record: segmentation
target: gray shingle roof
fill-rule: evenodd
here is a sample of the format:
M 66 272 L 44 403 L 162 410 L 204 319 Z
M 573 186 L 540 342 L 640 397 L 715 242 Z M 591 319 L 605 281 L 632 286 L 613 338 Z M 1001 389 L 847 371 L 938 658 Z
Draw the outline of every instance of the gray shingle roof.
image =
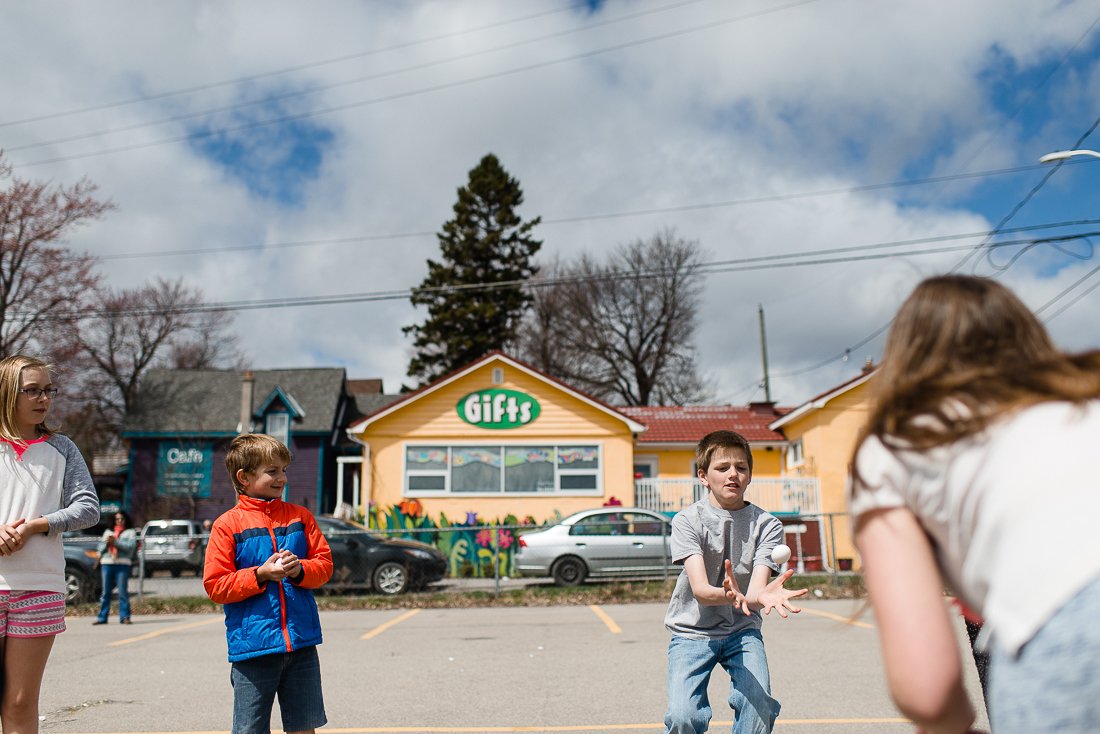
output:
M 142 382 L 140 403 L 136 411 L 127 418 L 123 430 L 124 435 L 147 433 L 196 433 L 235 434 L 240 420 L 243 370 L 179 370 L 155 369 L 149 371 Z M 341 368 L 308 368 L 300 369 L 252 370 L 254 379 L 252 410 L 259 408 L 277 387 L 299 405 L 304 413 L 302 420 L 292 419 L 291 432 L 326 432 L 332 430 L 341 398 L 345 393 L 345 370 Z

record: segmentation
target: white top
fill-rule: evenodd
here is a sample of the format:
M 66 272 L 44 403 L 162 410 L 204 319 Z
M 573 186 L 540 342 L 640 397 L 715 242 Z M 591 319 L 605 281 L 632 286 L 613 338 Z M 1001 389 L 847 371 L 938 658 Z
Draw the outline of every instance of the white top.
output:
M 99 503 L 89 471 L 75 444 L 67 437 L 55 434 L 44 440 L 32 442 L 21 453 L 10 443 L 0 440 L 0 522 L 10 523 L 20 519 L 29 520 L 44 516 L 49 524 L 49 533 L 32 535 L 20 550 L 9 556 L 0 556 L 0 590 L 65 592 L 62 532 L 92 526 L 100 519 Z
M 1012 654 L 1019 650 L 1063 604 L 1100 573 L 1100 542 L 1096 537 L 1100 520 L 1100 469 L 1095 458 L 1100 437 L 1100 400 L 1080 406 L 1055 401 L 1028 408 L 994 424 L 982 434 L 926 452 L 892 451 L 872 436 L 860 447 L 856 461 L 864 486 L 852 495 L 849 508 L 854 518 L 873 509 L 904 507 L 914 512 L 932 539 L 944 579 L 966 604 L 980 614 L 993 641 Z

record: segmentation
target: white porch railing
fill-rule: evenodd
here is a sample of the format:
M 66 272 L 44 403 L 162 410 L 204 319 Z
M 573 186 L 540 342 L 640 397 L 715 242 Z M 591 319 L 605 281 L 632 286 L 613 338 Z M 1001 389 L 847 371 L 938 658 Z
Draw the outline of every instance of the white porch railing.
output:
M 821 512 L 820 494 L 818 478 L 793 478 L 759 477 L 753 479 L 746 494 L 746 499 L 766 511 L 774 513 L 816 514 Z M 650 478 L 635 480 L 635 506 L 662 512 L 677 512 L 705 496 L 707 489 L 696 479 L 669 479 Z

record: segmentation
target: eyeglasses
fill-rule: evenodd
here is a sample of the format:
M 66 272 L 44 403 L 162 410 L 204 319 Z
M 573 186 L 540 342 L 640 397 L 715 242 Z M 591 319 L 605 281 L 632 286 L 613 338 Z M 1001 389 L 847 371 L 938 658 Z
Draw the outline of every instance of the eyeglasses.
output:
M 44 395 L 52 400 L 58 393 L 58 388 L 54 387 L 41 388 L 37 387 L 28 387 L 26 388 L 22 388 L 18 391 L 27 396 L 33 400 L 36 400 L 40 398 Z

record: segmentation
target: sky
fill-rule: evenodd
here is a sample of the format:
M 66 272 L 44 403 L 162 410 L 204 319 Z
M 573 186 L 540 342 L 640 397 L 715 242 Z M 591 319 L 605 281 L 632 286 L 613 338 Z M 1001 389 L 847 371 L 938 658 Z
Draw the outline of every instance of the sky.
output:
M 538 263 L 602 253 L 665 230 L 698 243 L 706 266 L 695 286 L 701 303 L 695 348 L 715 405 L 765 400 L 759 311 L 765 314 L 769 397 L 793 407 L 851 378 L 882 353 L 883 329 L 913 285 L 926 276 L 952 271 L 997 277 L 1037 311 L 1065 349 L 1100 348 L 1100 273 L 1092 233 L 1100 232 L 1100 160 L 1081 155 L 1059 166 L 1039 164 L 1040 155 L 1070 148 L 1100 150 L 1100 8 L 1083 0 L 634 0 L 259 1 L 65 2 L 6 3 L 0 61 L 0 145 L 18 177 L 68 186 L 86 177 L 117 210 L 71 234 L 65 245 L 100 257 L 99 271 L 113 288 L 135 288 L 160 277 L 181 277 L 213 303 L 353 297 L 337 304 L 238 309 L 233 324 L 250 368 L 344 366 L 350 378 L 382 378 L 387 393 L 405 384 L 412 343 L 400 328 L 424 320 L 407 298 L 439 253 L 437 237 L 473 167 L 491 152 L 524 189 L 523 219 L 540 216 Z

